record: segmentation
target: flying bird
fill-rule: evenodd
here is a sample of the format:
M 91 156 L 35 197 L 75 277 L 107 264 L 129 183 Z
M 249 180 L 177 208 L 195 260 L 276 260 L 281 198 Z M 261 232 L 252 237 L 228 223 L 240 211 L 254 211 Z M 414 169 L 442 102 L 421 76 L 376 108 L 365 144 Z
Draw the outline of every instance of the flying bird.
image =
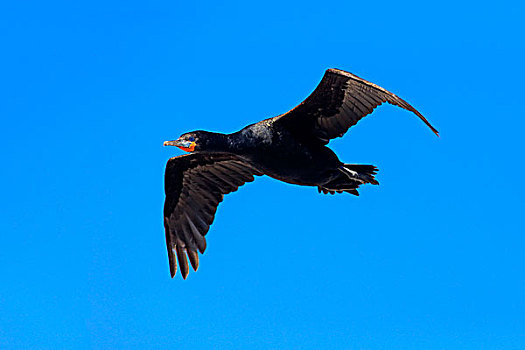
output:
M 198 252 L 203 253 L 206 248 L 205 236 L 214 219 L 217 207 L 225 194 L 235 191 L 245 183 L 253 181 L 255 176 L 267 175 L 278 180 L 293 184 L 317 187 L 318 191 L 326 194 L 349 193 L 358 196 L 358 186 L 365 184 L 379 185 L 374 176 L 378 169 L 372 165 L 346 164 L 340 161 L 335 153 L 326 146 L 331 139 L 343 136 L 348 129 L 383 103 L 387 102 L 414 113 L 438 136 L 438 132 L 421 113 L 404 100 L 381 87 L 351 73 L 336 69 L 328 69 L 316 89 L 301 104 L 284 114 L 249 125 L 231 134 L 196 131 L 185 133 L 176 140 L 163 142 L 165 146 L 176 146 L 190 154 L 169 158 L 165 172 L 165 188 L 164 223 L 167 248 L 171 277 L 175 276 L 178 262 L 183 279 L 187 277 L 189 270 L 188 260 L 195 272 L 200 264 Z

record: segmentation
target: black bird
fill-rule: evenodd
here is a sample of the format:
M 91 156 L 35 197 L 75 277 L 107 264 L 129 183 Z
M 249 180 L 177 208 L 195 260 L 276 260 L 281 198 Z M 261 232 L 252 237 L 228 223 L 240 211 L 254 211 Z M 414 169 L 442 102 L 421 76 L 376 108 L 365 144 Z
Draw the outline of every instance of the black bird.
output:
M 394 94 L 353 74 L 338 69 L 328 69 L 316 89 L 299 105 L 287 113 L 252 124 L 232 134 L 223 134 L 204 131 L 195 131 L 184 134 L 174 141 L 165 141 L 164 145 L 175 146 L 192 153 L 168 159 L 165 174 L 165 189 L 164 224 L 171 277 L 175 275 L 177 268 L 176 255 L 184 280 L 189 272 L 188 257 L 194 270 L 198 269 L 199 261 L 198 250 L 202 253 L 206 250 L 205 236 L 214 218 L 217 207 L 224 195 L 236 190 L 245 183 L 253 181 L 255 176 L 267 175 L 278 180 L 293 184 L 317 187 L 319 192 L 334 194 L 345 192 L 358 196 L 357 188 L 363 184 L 379 184 L 374 177 L 378 169 L 373 165 L 343 164 L 333 151 L 326 146 L 331 139 L 343 136 L 346 131 L 384 102 L 398 106 L 414 113 L 438 136 L 438 131 L 412 106 Z

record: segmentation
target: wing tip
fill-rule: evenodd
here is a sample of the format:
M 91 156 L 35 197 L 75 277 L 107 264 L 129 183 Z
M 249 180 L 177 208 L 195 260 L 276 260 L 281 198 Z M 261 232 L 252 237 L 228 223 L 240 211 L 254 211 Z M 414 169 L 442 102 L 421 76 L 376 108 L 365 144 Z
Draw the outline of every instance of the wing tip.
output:
M 185 280 L 189 273 L 189 269 L 188 262 L 186 254 L 184 250 L 180 244 L 176 244 L 176 250 L 177 258 L 179 263 L 181 275 Z
M 171 278 L 174 278 L 176 274 L 177 270 L 177 265 L 175 261 L 174 260 L 173 261 L 171 256 L 169 256 L 169 265 Z
M 181 275 L 184 280 L 186 280 L 186 279 L 189 274 L 189 269 L 181 269 Z
M 429 121 L 425 119 L 427 118 L 422 117 L 422 119 L 425 123 L 438 138 L 440 137 L 439 132 L 437 129 L 432 126 Z
M 192 250 L 187 249 L 186 252 L 190 261 L 190 263 L 192 267 L 195 272 L 198 270 L 199 264 L 199 257 L 197 252 Z

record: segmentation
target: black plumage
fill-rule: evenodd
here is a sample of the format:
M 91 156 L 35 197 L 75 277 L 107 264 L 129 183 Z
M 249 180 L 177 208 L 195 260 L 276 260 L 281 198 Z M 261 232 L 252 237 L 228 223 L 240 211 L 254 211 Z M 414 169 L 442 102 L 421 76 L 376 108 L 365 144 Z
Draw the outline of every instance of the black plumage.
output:
M 364 183 L 379 184 L 374 176 L 378 169 L 373 165 L 343 164 L 331 149 L 325 146 L 331 139 L 343 136 L 346 131 L 384 102 L 398 106 L 414 113 L 437 135 L 437 130 L 412 106 L 387 90 L 347 72 L 329 68 L 314 92 L 299 105 L 285 114 L 250 125 L 235 133 L 225 134 L 197 131 L 184 134 L 176 141 L 166 141 L 164 145 L 173 145 L 192 153 L 172 158 L 167 163 L 165 175 L 165 190 L 164 223 L 171 276 L 175 275 L 178 261 L 183 278 L 187 277 L 189 270 L 188 258 L 193 269 L 197 270 L 199 263 L 198 251 L 203 253 L 206 248 L 205 236 L 214 218 L 217 207 L 225 194 L 235 191 L 245 183 L 253 181 L 255 176 L 266 175 L 288 183 L 317 187 L 319 192 L 334 194 L 345 192 L 358 195 L 357 188 Z

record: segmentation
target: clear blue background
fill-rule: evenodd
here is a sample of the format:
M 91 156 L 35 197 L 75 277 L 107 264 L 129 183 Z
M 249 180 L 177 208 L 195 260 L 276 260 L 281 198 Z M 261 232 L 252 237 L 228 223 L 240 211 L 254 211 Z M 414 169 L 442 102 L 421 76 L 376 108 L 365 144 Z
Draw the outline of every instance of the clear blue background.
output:
M 370 2 L 208 1 L 193 5 L 180 1 L 121 2 L 19 1 L 0 5 L 1 186 L 0 209 L 0 349 L 144 348 L 211 349 L 525 349 L 525 253 L 523 161 L 524 7 L 518 1 Z M 397 93 L 418 108 L 442 133 L 437 139 L 412 113 L 384 105 L 331 145 L 344 162 L 378 165 L 380 186 L 363 187 L 360 197 L 318 195 L 315 188 L 297 187 L 262 177 L 226 198 L 208 235 L 208 249 L 201 259 L 200 269 L 186 280 L 169 276 L 162 221 L 164 167 L 168 158 L 181 153 L 175 148 L 162 148 L 162 142 L 194 129 L 229 132 L 292 108 L 314 89 L 327 67 L 348 70 Z

